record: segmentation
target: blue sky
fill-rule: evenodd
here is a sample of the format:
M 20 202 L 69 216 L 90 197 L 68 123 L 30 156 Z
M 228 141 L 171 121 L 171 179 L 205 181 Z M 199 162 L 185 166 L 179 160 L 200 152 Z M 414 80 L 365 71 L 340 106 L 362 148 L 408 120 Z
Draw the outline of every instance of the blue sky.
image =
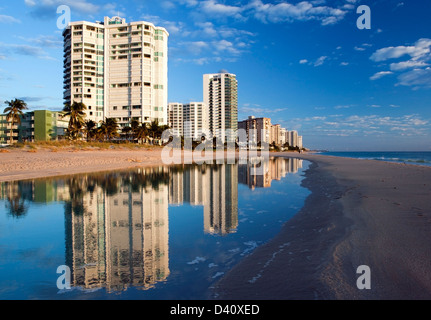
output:
M 94 21 L 119 14 L 128 21 L 145 20 L 166 28 L 169 32 L 169 102 L 182 102 L 202 100 L 202 75 L 224 69 L 236 74 L 239 84 L 239 120 L 245 119 L 248 115 L 267 116 L 289 130 L 297 129 L 303 136 L 305 146 L 315 149 L 340 150 L 431 150 L 431 2 L 419 0 L 325 0 L 305 1 L 285 0 L 248 0 L 228 1 L 218 0 L 114 1 L 84 0 L 2 0 L 0 7 L 0 109 L 4 109 L 3 101 L 18 98 L 24 99 L 31 109 L 45 109 L 58 110 L 62 109 L 62 38 L 56 22 L 58 17 L 56 10 L 59 5 L 68 5 L 71 9 L 72 21 L 83 20 Z M 359 15 L 356 10 L 359 5 L 368 5 L 371 10 L 371 30 L 359 30 L 356 25 Z

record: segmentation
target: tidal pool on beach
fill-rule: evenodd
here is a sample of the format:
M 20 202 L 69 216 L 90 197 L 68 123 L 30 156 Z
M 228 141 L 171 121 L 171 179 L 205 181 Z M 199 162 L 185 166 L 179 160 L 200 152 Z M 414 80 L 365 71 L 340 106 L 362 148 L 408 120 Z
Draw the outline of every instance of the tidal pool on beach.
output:
M 277 157 L 264 162 L 262 175 L 254 175 L 250 164 L 237 164 L 162 166 L 110 172 L 0 183 L 0 299 L 176 299 L 206 299 L 210 287 L 243 258 L 276 235 L 283 224 L 299 211 L 310 191 L 300 186 L 309 161 Z M 70 271 L 70 289 L 62 287 L 68 274 L 56 270 L 65 265 Z

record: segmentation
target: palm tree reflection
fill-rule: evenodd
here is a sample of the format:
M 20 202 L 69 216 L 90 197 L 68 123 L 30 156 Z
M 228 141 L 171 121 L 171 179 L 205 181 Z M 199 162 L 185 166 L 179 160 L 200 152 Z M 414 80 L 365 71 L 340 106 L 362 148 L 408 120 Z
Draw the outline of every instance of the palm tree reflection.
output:
M 6 196 L 7 201 L 6 206 L 7 210 L 7 214 L 15 218 L 23 218 L 27 214 L 28 210 L 28 206 L 27 201 L 32 200 L 32 186 L 31 182 L 23 181 L 15 181 L 11 182 L 6 182 L 2 183 L 1 187 L 4 191 Z

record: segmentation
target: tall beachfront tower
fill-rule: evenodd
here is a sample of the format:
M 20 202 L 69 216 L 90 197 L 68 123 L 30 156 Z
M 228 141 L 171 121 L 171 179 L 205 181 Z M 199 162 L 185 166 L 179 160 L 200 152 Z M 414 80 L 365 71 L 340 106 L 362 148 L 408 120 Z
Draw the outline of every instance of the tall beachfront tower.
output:
M 213 135 L 220 139 L 223 143 L 227 141 L 235 141 L 236 137 L 236 133 L 238 126 L 238 100 L 237 96 L 238 86 L 236 76 L 235 74 L 225 73 L 219 73 L 215 74 L 203 74 L 203 99 L 208 108 L 209 114 L 208 120 L 209 128 Z M 229 136 L 227 129 L 232 129 L 231 134 Z
M 168 32 L 164 28 L 155 26 L 151 23 L 143 21 L 126 23 L 125 19 L 118 17 L 109 18 L 105 17 L 103 22 L 90 22 L 82 21 L 70 23 L 63 33 L 64 41 L 64 103 L 83 102 L 87 107 L 86 118 L 97 122 L 106 118 L 116 118 L 121 127 L 129 125 L 132 120 L 136 120 L 147 123 L 156 120 L 161 124 L 167 124 L 168 64 Z

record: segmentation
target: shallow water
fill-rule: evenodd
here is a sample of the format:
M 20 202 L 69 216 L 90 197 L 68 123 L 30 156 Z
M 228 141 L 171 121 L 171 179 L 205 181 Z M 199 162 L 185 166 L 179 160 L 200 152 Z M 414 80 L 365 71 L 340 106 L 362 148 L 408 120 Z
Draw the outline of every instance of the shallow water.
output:
M 431 166 L 431 152 L 379 152 L 373 151 L 375 152 L 325 152 L 320 154 L 327 155 L 345 157 L 363 159 L 384 161 L 391 162 L 411 164 L 418 165 Z
M 308 162 L 296 159 L 271 158 L 264 165 L 265 175 L 252 175 L 250 165 L 234 164 L 145 168 L 107 173 L 74 175 L 68 177 L 0 183 L 0 299 L 206 299 L 209 287 L 234 265 L 260 245 L 273 237 L 285 222 L 301 208 L 310 191 L 300 186 Z M 70 289 L 63 289 L 65 272 L 57 269 L 60 265 L 70 268 Z

